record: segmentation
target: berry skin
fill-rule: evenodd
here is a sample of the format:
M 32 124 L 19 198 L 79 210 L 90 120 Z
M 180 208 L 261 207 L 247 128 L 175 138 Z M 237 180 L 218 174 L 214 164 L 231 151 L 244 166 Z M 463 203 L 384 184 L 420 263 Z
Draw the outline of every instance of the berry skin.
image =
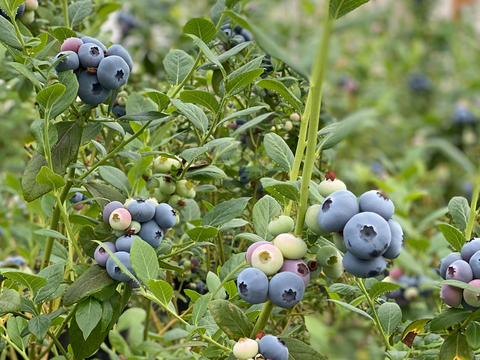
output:
M 127 229 L 130 225 L 132 221 L 131 215 L 130 212 L 122 207 L 122 208 L 115 209 L 111 214 L 109 218 L 109 223 L 111 227 L 115 230 L 123 230 Z
M 108 259 L 110 258 L 110 255 L 99 245 L 96 249 L 94 254 L 94 258 L 95 260 L 100 266 L 105 267 Z M 108 247 L 108 249 L 114 253 L 118 252 L 117 251 L 115 244 L 111 242 L 106 242 L 102 244 L 107 247 Z
M 78 78 L 79 86 L 78 95 L 82 101 L 86 104 L 91 105 L 98 105 L 106 101 L 110 96 L 111 90 L 105 88 L 100 84 L 96 75 L 91 73 L 86 72 L 82 72 Z
M 174 182 L 169 178 L 167 178 L 161 177 L 159 181 L 160 184 L 159 187 L 160 192 L 165 195 L 170 195 L 174 193 L 176 189 L 176 186 Z
M 301 277 L 291 272 L 282 272 L 273 276 L 273 277 L 270 281 L 268 295 L 273 304 L 282 308 L 291 308 L 300 302 L 303 297 L 305 289 L 305 284 Z
M 251 267 L 252 265 L 252 257 L 253 251 L 261 245 L 268 244 L 272 244 L 268 241 L 261 241 L 251 244 L 247 250 L 246 254 L 246 258 L 247 262 Z
M 471 306 L 474 307 L 480 307 L 480 293 L 473 292 L 469 290 L 465 289 L 464 291 L 463 289 L 463 297 L 466 303 Z M 475 288 L 480 289 L 480 279 L 471 280 L 468 284 L 475 287 Z
M 131 248 L 134 238 L 139 238 L 138 236 L 130 235 L 126 235 L 119 237 L 116 242 L 116 245 L 117 251 L 121 251 L 125 252 L 130 253 Z
M 25 11 L 34 11 L 38 8 L 39 4 L 38 5 L 38 0 L 26 0 L 25 5 Z
M 117 281 L 122 282 L 126 282 L 131 280 L 129 276 L 122 271 L 118 265 L 114 262 L 113 258 L 109 257 L 106 264 L 107 271 L 111 278 Z M 130 260 L 130 253 L 120 251 L 115 253 L 115 255 L 122 264 L 134 275 L 131 265 Z
M 178 181 L 176 187 L 176 193 L 181 196 L 187 198 L 192 199 L 196 196 L 196 192 L 195 187 L 193 183 L 187 180 L 183 179 L 183 180 Z
M 389 275 L 392 279 L 397 280 L 403 275 L 404 275 L 404 272 L 402 268 L 396 267 L 397 268 L 393 268 L 390 272 Z
M 137 282 L 133 280 L 129 280 L 127 283 L 130 288 L 135 289 L 140 288 L 140 286 Z
M 157 188 L 159 188 L 160 184 L 160 180 L 156 178 L 151 177 L 146 181 L 145 188 L 148 190 L 153 190 Z
M 268 225 L 268 232 L 273 236 L 275 236 L 292 231 L 294 227 L 294 221 L 291 217 L 283 215 L 280 215 L 272 220 Z
M 163 231 L 159 225 L 153 220 L 151 220 L 142 224 L 142 227 L 138 234 L 139 237 L 145 241 L 154 248 L 158 247 L 163 239 Z
M 290 121 L 286 121 L 283 126 L 283 129 L 288 132 L 292 130 L 293 128 L 293 123 Z
M 319 249 L 316 255 L 316 260 L 319 265 L 324 266 L 332 266 L 339 262 L 339 259 L 341 263 L 341 256 L 338 251 L 334 246 L 328 245 L 324 246 Z
M 172 166 L 178 169 L 181 167 L 181 163 L 178 160 L 167 157 L 159 156 L 155 159 L 154 158 L 153 167 L 153 172 L 156 173 L 168 173 L 172 170 Z
M 446 275 L 448 267 L 454 262 L 458 260 L 462 260 L 462 257 L 460 253 L 456 252 L 455 252 L 448 255 L 444 258 L 441 260 L 440 267 L 440 276 L 444 279 L 446 279 Z
M 127 200 L 126 198 L 124 205 L 123 205 L 126 210 L 130 204 L 131 203 L 136 201 L 136 200 L 132 198 L 128 198 Z
M 170 228 L 175 226 L 177 221 L 177 211 L 172 208 L 169 204 L 164 203 L 160 203 L 156 208 L 154 218 L 155 222 L 162 228 L 167 229 L 165 228 Z
M 270 335 L 264 335 L 259 342 L 259 353 L 262 354 L 264 359 L 281 360 L 288 360 L 289 356 L 289 352 L 284 342 L 280 339 L 274 336 Z
M 248 30 L 243 28 L 239 33 L 245 40 L 246 41 L 252 41 L 253 39 L 253 34 Z
M 290 233 L 285 233 L 277 236 L 274 240 L 274 244 L 281 252 L 284 258 L 289 259 L 299 259 L 304 257 L 307 252 L 307 246 L 305 242 L 301 237 L 298 237 Z
M 452 307 L 455 307 L 459 306 L 462 302 L 463 296 L 463 291 L 462 289 L 447 285 L 442 285 L 441 288 L 440 294 L 440 298 L 448 305 Z
M 358 258 L 367 260 L 375 258 L 383 254 L 389 246 L 391 242 L 391 232 L 388 223 L 378 214 L 371 212 L 362 212 L 352 217 L 347 223 L 344 228 L 343 233 L 345 245 L 350 253 Z
M 400 254 L 402 249 L 404 236 L 403 235 L 403 231 L 399 223 L 393 219 L 389 219 L 387 222 L 390 228 L 391 232 L 391 241 L 389 246 L 383 254 L 384 257 L 388 259 L 393 259 L 397 258 Z
M 324 266 L 323 269 L 324 274 L 329 278 L 333 280 L 336 280 L 342 276 L 344 270 L 342 262 L 342 258 L 340 255 L 339 261 L 333 265 L 331 266 Z
M 125 107 L 127 103 L 127 98 L 125 97 L 119 97 L 121 96 L 117 97 L 117 104 L 123 107 Z
M 290 116 L 290 120 L 293 121 L 297 122 L 300 121 L 300 115 L 297 113 L 292 113 Z
M 472 239 L 466 242 L 465 243 L 462 247 L 461 252 L 462 259 L 468 262 L 473 255 L 474 254 L 478 251 L 480 251 L 480 238 L 472 238 Z
M 385 259 L 381 256 L 371 260 L 367 260 L 359 259 L 349 252 L 346 252 L 343 258 L 343 265 L 346 271 L 352 275 L 361 278 L 366 278 L 375 277 L 381 274 L 385 270 L 386 266 Z
M 282 253 L 277 247 L 270 243 L 271 244 L 264 244 L 259 246 L 253 251 L 251 261 L 253 267 L 262 271 L 267 275 L 271 275 L 276 274 L 278 270 L 282 267 L 284 260 Z
M 82 40 L 78 38 L 66 38 L 61 46 L 61 51 L 72 51 L 76 53 L 78 53 L 79 48 L 84 44 Z
M 342 231 L 348 221 L 352 217 L 359 212 L 359 208 L 357 200 L 354 194 L 347 190 L 340 190 L 333 193 L 321 203 L 321 209 L 318 214 L 317 220 L 320 227 L 325 230 L 331 232 L 335 232 Z
M 97 68 L 102 60 L 104 59 L 104 53 L 100 46 L 93 43 L 86 43 L 79 48 L 78 53 L 79 60 L 82 67 L 87 68 Z
M 131 215 L 133 220 L 140 222 L 140 223 L 147 222 L 153 219 L 156 211 L 155 205 L 145 199 L 141 199 L 130 203 L 127 208 Z
M 446 279 L 449 279 L 461 281 L 467 283 L 473 280 L 473 272 L 470 266 L 466 261 L 462 260 L 457 260 L 450 265 L 447 269 L 446 274 Z
M 33 11 L 25 11 L 23 14 L 18 17 L 20 21 L 24 24 L 30 24 L 34 22 L 35 18 L 35 12 Z
M 479 308 L 478 307 L 474 307 L 468 304 L 465 300 L 466 299 L 463 299 L 461 304 L 462 306 L 465 310 L 475 311 Z
M 324 197 L 328 196 L 336 191 L 343 190 L 347 190 L 346 186 L 342 181 L 338 179 L 334 179 L 333 181 L 330 179 L 326 179 L 322 181 L 321 181 L 319 185 L 318 186 L 318 190 L 320 194 Z
M 158 188 L 151 191 L 150 192 L 150 196 L 157 200 L 156 201 L 160 203 L 164 201 L 165 200 L 165 196 Z
M 118 118 L 122 117 L 126 115 L 126 108 L 123 106 L 116 104 L 118 105 L 113 106 L 112 111 L 113 115 Z
M 249 173 L 245 172 L 244 172 L 240 175 L 239 180 L 240 182 L 245 185 L 249 183 L 250 182 Z
M 279 273 L 284 272 L 290 272 L 295 274 L 299 276 L 303 281 L 305 285 L 306 286 L 307 286 L 310 280 L 310 272 L 309 267 L 305 263 L 303 260 L 299 259 L 295 260 L 291 259 L 285 259 L 283 264 L 279 271 L 278 270 Z
M 245 38 L 241 35 L 234 35 L 231 41 L 231 46 L 232 48 L 240 44 L 241 43 L 245 42 Z
M 322 229 L 319 225 L 317 220 L 318 214 L 321 208 L 321 204 L 316 204 L 309 207 L 306 213 L 305 220 L 305 222 L 307 226 L 310 230 L 316 234 L 321 236 L 329 234 L 330 233 Z
M 100 42 L 100 41 L 96 39 L 91 37 L 86 36 L 81 38 L 84 44 L 91 43 L 96 45 L 100 47 L 102 51 L 107 51 L 107 50 L 104 44 Z
M 152 197 L 151 197 L 147 199 L 147 202 L 151 202 L 156 208 L 159 204 L 156 198 Z
M 103 210 L 103 219 L 105 223 L 109 223 L 109 219 L 112 212 L 117 209 L 125 207 L 124 206 L 121 202 L 117 201 L 113 201 L 106 205 Z
M 120 57 L 125 61 L 129 68 L 130 73 L 133 67 L 133 62 L 131 57 L 127 50 L 126 50 L 120 45 L 112 45 L 107 51 L 109 57 L 113 55 L 115 56 L 119 56 Z
M 109 56 L 101 61 L 98 66 L 97 75 L 99 81 L 105 88 L 113 90 L 121 87 L 127 82 L 130 72 L 129 68 L 126 62 L 119 56 Z M 78 51 L 81 52 L 82 48 Z
M 268 290 L 268 286 L 269 282 L 267 276 L 260 270 L 253 268 L 247 268 L 240 273 L 237 280 L 237 286 L 239 297 L 245 301 L 251 304 L 256 304 L 263 303 L 267 300 Z
M 461 102 L 457 103 L 459 104 L 456 104 L 454 112 L 451 118 L 452 123 L 461 125 L 472 124 L 477 123 L 478 119 L 470 110 L 465 103 Z
M 474 279 L 480 279 L 480 251 L 478 251 L 470 258 L 469 263 L 470 267 L 472 268 Z
M 55 62 L 60 58 L 66 55 L 68 55 L 68 56 L 64 58 L 55 66 L 55 70 L 58 72 L 56 73 L 71 70 L 76 70 L 79 66 L 79 58 L 77 54 L 75 52 L 71 51 L 64 51 L 59 53 L 59 54 L 55 56 L 54 61 Z
M 238 118 L 240 119 L 236 119 L 235 121 L 237 125 L 237 128 L 247 123 L 247 120 L 246 119 Z
M 73 209 L 78 210 L 80 210 L 84 208 L 85 204 L 79 204 L 74 206 L 73 205 Z
M 234 346 L 232 350 L 233 350 L 233 355 L 239 360 L 247 360 L 257 355 L 259 346 L 258 345 L 258 344 L 255 340 L 246 338 L 241 338 Z
M 75 195 L 74 195 L 69 199 L 70 203 L 75 204 L 83 200 L 83 194 L 79 192 L 76 192 Z
M 169 205 L 173 208 L 177 210 L 180 210 L 186 206 L 186 203 L 184 202 L 182 197 L 178 195 L 175 195 L 171 196 L 168 202 Z
M 395 207 L 392 201 L 384 196 L 380 192 L 375 190 L 371 190 L 362 194 L 359 200 L 359 205 L 362 212 L 371 212 L 376 213 L 381 216 L 388 221 L 393 215 L 395 211 Z
M 340 233 L 337 232 L 333 233 L 333 241 L 338 250 L 339 250 L 343 253 L 347 252 L 348 250 L 345 245 L 344 237 L 340 234 Z
M 409 301 L 411 301 L 415 299 L 419 296 L 419 291 L 417 287 L 412 286 L 407 288 L 406 288 L 404 292 L 404 298 Z

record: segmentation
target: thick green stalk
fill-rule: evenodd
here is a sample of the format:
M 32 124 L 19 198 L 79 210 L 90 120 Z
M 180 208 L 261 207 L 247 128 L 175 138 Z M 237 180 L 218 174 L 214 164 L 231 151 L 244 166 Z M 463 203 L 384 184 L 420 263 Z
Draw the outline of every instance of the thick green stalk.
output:
M 471 201 L 469 217 L 467 225 L 465 232 L 465 237 L 467 240 L 471 239 L 471 235 L 473 230 L 475 220 L 477 213 L 477 207 L 478 197 L 480 190 L 480 167 L 475 182 L 475 184 L 472 196 L 472 201 Z
M 259 316 L 253 329 L 250 335 L 251 339 L 255 339 L 258 332 L 263 331 L 264 331 L 265 326 L 267 323 L 271 313 L 273 310 L 275 306 L 270 300 L 266 301 L 263 306 Z
M 65 26 L 65 27 L 69 28 L 70 26 L 69 22 L 68 9 L 68 0 L 62 0 L 62 10 Z
M 150 299 L 146 299 L 146 317 L 144 331 L 143 336 L 143 340 L 144 342 L 148 340 L 148 336 L 150 321 L 152 306 L 152 302 Z M 145 357 L 147 354 L 145 351 L 144 353 Z
M 329 12 L 329 1 L 326 1 L 323 32 L 321 41 L 317 53 L 316 60 L 313 71 L 310 89 L 307 102 L 311 101 L 310 113 L 305 112 L 304 117 L 308 119 L 308 135 L 305 161 L 302 176 L 300 195 L 301 196 L 295 232 L 296 235 L 300 235 L 302 231 L 308 202 L 308 196 L 311 178 L 315 160 L 315 153 L 317 142 L 317 136 L 321 103 L 323 82 L 325 75 L 328 56 L 329 43 L 334 21 Z

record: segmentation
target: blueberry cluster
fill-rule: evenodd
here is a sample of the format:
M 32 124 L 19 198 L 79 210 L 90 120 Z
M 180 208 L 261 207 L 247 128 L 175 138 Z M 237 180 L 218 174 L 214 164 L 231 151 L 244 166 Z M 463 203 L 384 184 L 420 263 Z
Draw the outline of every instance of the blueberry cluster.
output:
M 130 251 L 133 241 L 137 237 L 144 241 L 154 248 L 158 247 L 163 239 L 165 233 L 178 222 L 177 212 L 172 207 L 165 203 L 159 203 L 153 198 L 136 200 L 128 198 L 124 205 L 118 201 L 114 201 L 107 204 L 103 210 L 103 220 L 112 227 L 117 237 L 115 244 L 111 242 L 105 242 L 103 245 L 109 248 L 115 254 L 118 259 L 128 270 L 134 274 L 130 261 Z M 106 266 L 108 274 L 115 280 L 122 282 L 129 282 L 133 287 L 136 283 L 131 280 L 128 275 L 124 273 L 105 250 L 102 246 L 98 246 L 95 252 L 94 257 L 97 262 L 100 266 Z
M 401 286 L 401 288 L 385 293 L 387 297 L 394 299 L 399 306 L 404 307 L 408 306 L 410 302 L 416 299 L 420 296 L 426 296 L 432 294 L 432 288 L 430 284 L 430 280 L 424 276 L 411 276 L 405 275 L 403 269 L 397 267 L 390 270 L 389 275 L 383 281 L 397 284 Z
M 267 359 L 272 360 L 288 360 L 289 356 L 288 348 L 282 340 L 272 335 L 263 335 L 259 340 L 255 340 L 247 338 L 242 338 L 233 346 L 233 355 L 239 360 L 263 360 Z
M 354 194 L 347 190 L 337 190 L 326 197 L 319 209 L 317 219 L 319 228 L 327 232 L 339 232 L 343 235 L 345 252 L 343 259 L 343 265 L 346 271 L 355 276 L 365 278 L 378 276 L 386 269 L 386 259 L 394 259 L 399 256 L 403 243 L 403 232 L 399 223 L 392 219 L 395 209 L 393 202 L 376 190 L 365 192 L 358 200 Z
M 18 7 L 16 11 L 15 19 L 19 19 L 22 23 L 29 24 L 33 22 L 35 18 L 35 10 L 39 7 L 38 0 L 27 0 Z M 4 17 L 5 19 L 10 20 L 8 15 L 5 11 L 0 8 L 0 16 Z
M 81 38 L 69 38 L 64 41 L 61 47 L 61 52 L 53 59 L 56 64 L 55 69 L 58 72 L 73 70 L 77 75 L 77 79 L 79 84 L 78 95 L 83 102 L 90 105 L 97 105 L 106 101 L 110 96 L 112 91 L 120 88 L 126 83 L 132 69 L 133 63 L 130 55 L 121 45 L 113 45 L 107 49 L 103 43 L 96 39 L 86 36 Z
M 88 202 L 76 205 L 78 203 L 82 201 L 88 200 L 90 198 L 85 195 L 79 192 L 76 192 L 69 200 L 75 210 L 82 210 L 85 205 L 86 204 L 91 205 L 94 203 L 90 201 L 88 201 Z
M 242 271 L 238 277 L 237 282 L 239 297 L 245 301 L 252 304 L 257 304 L 265 302 L 269 299 L 274 304 L 283 308 L 291 308 L 297 304 L 302 300 L 306 287 L 310 280 L 310 271 L 308 266 L 302 259 L 306 254 L 307 250 L 307 246 L 301 238 L 289 233 L 284 233 L 276 236 L 273 243 L 266 241 L 261 241 L 253 244 L 247 249 L 246 258 L 251 267 Z
M 196 186 L 190 181 L 186 179 L 176 180 L 171 176 L 172 172 L 177 172 L 182 166 L 181 162 L 174 157 L 159 156 L 154 159 L 152 167 L 153 174 L 160 174 L 165 176 L 153 177 L 148 179 L 146 186 L 152 196 L 160 202 L 168 199 L 168 203 L 173 209 L 180 210 L 186 207 L 185 199 L 193 199 L 196 195 Z
M 224 24 L 226 25 L 222 25 L 221 30 L 226 34 L 228 39 L 229 39 L 231 48 L 235 47 L 236 46 L 241 43 L 248 41 L 252 41 L 253 40 L 253 36 L 251 32 L 249 30 L 245 29 L 238 25 L 234 27 L 233 32 L 230 24 Z
M 461 253 L 455 252 L 450 254 L 441 260 L 440 267 L 440 276 L 444 279 L 461 281 L 480 289 L 480 238 L 474 238 L 466 242 L 461 249 Z M 466 309 L 474 311 L 480 307 L 480 294 L 471 291 L 448 285 L 442 285 L 440 293 L 440 297 L 448 306 L 455 307 L 461 305 Z
M 114 105 L 112 109 L 112 113 L 118 118 L 119 118 L 126 115 L 126 106 L 128 94 L 126 91 L 121 91 L 118 95 L 115 101 Z

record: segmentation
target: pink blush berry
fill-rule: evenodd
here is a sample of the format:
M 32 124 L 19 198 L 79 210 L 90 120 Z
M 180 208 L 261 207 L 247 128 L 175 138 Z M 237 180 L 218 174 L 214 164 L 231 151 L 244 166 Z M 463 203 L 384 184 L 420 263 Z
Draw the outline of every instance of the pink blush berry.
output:
M 86 205 L 84 204 L 79 204 L 72 207 L 76 210 L 80 210 L 84 208 L 83 207 Z
M 283 272 L 291 272 L 301 277 L 306 286 L 308 286 L 310 279 L 310 272 L 309 268 L 302 259 L 296 259 L 298 260 L 290 259 L 285 259 L 283 265 L 278 272 L 280 273 Z
M 72 51 L 76 53 L 78 53 L 78 49 L 84 44 L 82 40 L 78 38 L 66 38 L 61 46 L 61 51 Z
M 111 227 L 115 230 L 124 230 L 128 228 L 131 224 L 132 220 L 130 212 L 127 210 L 123 208 L 118 208 L 112 212 L 109 218 L 109 222 Z
M 277 247 L 270 243 L 268 244 L 264 244 L 259 246 L 253 251 L 251 261 L 253 267 L 264 272 L 267 276 L 276 274 L 283 264 L 284 260 L 282 253 Z
M 251 244 L 247 250 L 246 255 L 246 259 L 249 265 L 252 266 L 251 260 L 252 256 L 254 250 L 261 245 L 267 244 L 271 244 L 270 242 L 266 241 L 261 241 Z

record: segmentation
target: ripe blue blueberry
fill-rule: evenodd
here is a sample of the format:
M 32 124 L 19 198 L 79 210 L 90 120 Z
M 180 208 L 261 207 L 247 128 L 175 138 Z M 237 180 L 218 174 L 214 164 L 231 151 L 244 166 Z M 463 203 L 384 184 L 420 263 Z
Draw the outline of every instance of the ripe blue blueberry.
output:
M 432 84 L 430 78 L 425 75 L 421 74 L 415 74 L 410 77 L 408 84 L 411 90 L 415 93 L 419 94 L 423 94 L 431 91 L 432 89 Z
M 154 220 L 150 220 L 150 221 L 143 223 L 138 235 L 141 238 L 154 248 L 158 247 L 163 239 L 163 230 Z
M 226 24 L 221 26 L 221 30 L 226 34 L 229 39 L 230 39 L 232 34 L 232 30 L 230 24 Z
M 389 246 L 391 241 L 391 230 L 386 220 L 376 213 L 370 212 L 363 212 L 353 216 L 344 227 L 343 234 L 345 245 L 350 253 L 358 258 L 367 260 L 376 258 L 384 253 Z
M 250 181 L 249 177 L 249 173 L 245 172 L 240 175 L 239 179 L 242 184 L 248 184 Z
M 393 219 L 389 219 L 387 222 L 390 228 L 391 232 L 391 241 L 389 246 L 383 254 L 384 257 L 388 259 L 393 259 L 397 258 L 400 254 L 403 244 L 403 231 L 399 223 Z
M 80 39 L 82 40 L 84 44 L 91 43 L 96 45 L 100 47 L 102 51 L 107 51 L 105 45 L 98 40 L 94 38 L 87 36 L 83 37 Z
M 141 223 L 151 221 L 155 215 L 156 209 L 152 202 L 150 202 L 144 199 L 140 199 L 130 203 L 126 209 L 131 213 L 132 219 Z
M 120 268 L 110 256 L 107 261 L 106 266 L 107 271 L 111 278 L 117 281 L 122 282 L 126 282 L 131 280 L 129 276 L 123 272 Z M 122 264 L 133 274 L 134 274 L 131 264 L 130 259 L 130 253 L 120 251 L 115 253 L 115 255 Z
M 130 73 L 130 70 L 128 65 L 122 57 L 113 55 L 114 56 L 109 56 L 101 61 L 98 66 L 97 72 L 97 76 L 99 81 L 105 88 L 113 90 L 113 89 L 117 89 L 124 85 L 127 81 Z M 80 48 L 79 53 L 80 53 L 82 48 Z
M 469 261 L 469 264 L 472 269 L 474 279 L 480 279 L 480 251 L 478 251 L 472 255 Z
M 96 75 L 91 73 L 83 72 L 79 75 L 78 80 L 79 84 L 78 95 L 82 101 L 86 104 L 91 105 L 97 105 L 102 103 L 108 99 L 111 93 L 111 90 L 107 89 L 100 84 Z
M 462 260 L 462 257 L 460 253 L 456 252 L 452 253 L 451 253 L 441 260 L 440 267 L 440 276 L 444 279 L 446 279 L 446 275 L 448 267 L 454 262 L 458 260 Z
M 119 118 L 126 115 L 126 108 L 117 104 L 118 105 L 113 106 L 112 111 L 112 112 L 115 117 Z
M 161 203 L 156 207 L 154 219 L 158 225 L 162 228 L 170 228 L 175 226 L 177 221 L 177 211 L 172 208 L 169 204 L 165 203 Z
M 126 50 L 120 45 L 113 45 L 107 51 L 109 57 L 113 55 L 121 57 L 128 65 L 130 71 L 132 70 L 133 66 L 133 62 L 131 57 L 127 50 Z
M 466 242 L 465 243 L 462 247 L 461 252 L 462 259 L 468 262 L 475 252 L 480 251 L 480 238 L 472 238 L 472 239 Z
M 77 54 L 75 52 L 71 51 L 64 51 L 55 56 L 54 61 L 55 62 L 60 58 L 66 55 L 68 55 L 68 56 L 59 61 L 55 68 L 56 72 L 61 72 L 71 70 L 76 70 L 79 66 L 79 58 Z
M 237 128 L 245 124 L 246 124 L 247 120 L 240 118 L 238 119 L 235 120 L 235 121 L 237 125 Z
M 478 119 L 463 102 L 458 102 L 460 103 L 456 104 L 454 112 L 451 118 L 452 122 L 455 124 L 465 125 L 468 124 L 472 124 L 477 123 Z
M 117 209 L 125 207 L 124 206 L 121 202 L 117 201 L 112 201 L 104 207 L 103 212 L 103 219 L 105 223 L 109 224 L 109 219 L 112 212 Z
M 268 296 L 272 303 L 282 308 L 291 308 L 300 302 L 304 296 L 305 286 L 303 279 L 299 276 L 291 272 L 281 272 L 274 275 L 269 284 Z
M 381 216 L 388 221 L 393 215 L 395 210 L 395 206 L 391 200 L 387 198 L 378 191 L 374 190 L 363 193 L 359 200 L 359 204 L 361 212 L 371 212 L 376 213 Z
M 102 49 L 97 45 L 92 43 L 88 43 L 81 46 L 78 51 L 78 56 L 82 67 L 87 68 L 97 68 L 102 60 L 104 59 L 104 53 Z
M 375 277 L 379 275 L 384 271 L 386 267 L 386 263 L 385 259 L 381 256 L 370 260 L 359 259 L 349 252 L 346 252 L 343 258 L 343 265 L 346 271 L 352 275 L 358 277 L 362 278 L 366 278 Z
M 257 304 L 265 302 L 267 298 L 268 292 L 268 288 L 269 282 L 267 276 L 260 270 L 253 268 L 247 268 L 240 273 L 237 280 L 237 286 L 239 297 L 245 301 L 251 304 Z
M 123 235 L 117 239 L 116 244 L 117 251 L 121 251 L 130 253 L 131 248 L 134 238 L 139 237 L 134 235 Z
M 253 36 L 251 32 L 250 31 L 246 29 L 242 29 L 239 34 L 243 37 L 245 41 L 251 41 L 253 40 Z
M 75 204 L 83 200 L 83 194 L 79 192 L 77 192 L 68 200 L 73 204 Z
M 446 279 L 461 281 L 467 283 L 473 280 L 473 272 L 471 266 L 466 261 L 462 260 L 457 260 L 450 265 L 447 269 L 446 274 Z
M 287 347 L 284 342 L 280 339 L 274 336 L 270 335 L 264 335 L 259 342 L 259 353 L 262 354 L 265 359 L 278 360 L 288 360 L 289 356 L 289 352 Z
M 99 245 L 96 249 L 94 254 L 94 258 L 97 263 L 101 266 L 105 267 L 108 259 L 110 258 L 110 256 L 105 250 L 102 246 Z M 106 242 L 102 244 L 108 248 L 108 249 L 114 253 L 118 252 L 117 251 L 115 244 L 111 242 Z
M 318 214 L 317 220 L 320 227 L 325 230 L 331 232 L 335 232 L 342 231 L 346 224 L 353 216 L 359 212 L 359 207 L 357 199 L 354 194 L 347 190 L 340 190 L 333 193 L 327 198 L 323 202 L 321 205 L 321 209 Z

